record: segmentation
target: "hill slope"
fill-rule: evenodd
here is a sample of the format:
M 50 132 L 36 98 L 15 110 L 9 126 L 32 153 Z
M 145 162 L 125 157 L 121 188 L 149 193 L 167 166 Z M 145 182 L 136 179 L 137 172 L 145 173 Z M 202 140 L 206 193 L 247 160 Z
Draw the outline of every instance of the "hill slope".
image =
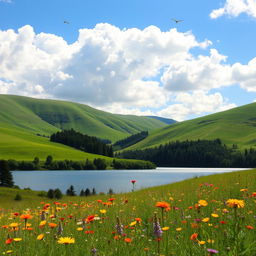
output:
M 113 114 L 95 109 L 85 105 L 71 102 L 51 100 L 46 100 L 10 95 L 0 95 L 0 124 L 6 124 L 35 133 L 42 133 L 48 135 L 60 129 L 68 129 L 73 128 L 78 131 L 94 136 L 114 141 L 144 130 L 151 130 L 165 126 L 165 122 L 158 120 L 154 118 L 129 115 L 121 115 Z
M 237 144 L 241 148 L 256 146 L 256 103 L 250 104 L 214 114 L 170 125 L 152 132 L 147 138 L 128 148 L 129 150 L 136 149 L 142 149 L 166 143 L 170 141 L 174 141 L 178 140 L 182 141 L 186 140 L 209 139 L 214 139 L 219 138 L 227 145 Z
M 165 123 L 151 118 L 135 116 L 116 115 L 102 111 L 97 110 L 85 105 L 70 102 L 50 100 L 43 100 L 11 95 L 0 95 L 0 158 L 8 159 L 11 158 L 19 160 L 32 160 L 36 155 L 41 159 L 45 159 L 47 155 L 52 154 L 55 159 L 72 159 L 76 160 L 88 158 L 92 159 L 99 156 L 85 153 L 57 143 L 50 142 L 47 136 L 61 129 L 66 129 L 73 128 L 78 131 L 94 136 L 115 141 L 140 131 L 153 129 L 165 126 Z

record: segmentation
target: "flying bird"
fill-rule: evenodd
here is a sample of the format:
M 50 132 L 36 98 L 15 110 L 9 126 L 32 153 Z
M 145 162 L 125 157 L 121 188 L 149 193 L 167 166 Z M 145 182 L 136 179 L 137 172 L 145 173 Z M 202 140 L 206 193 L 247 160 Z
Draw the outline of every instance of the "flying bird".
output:
M 183 21 L 184 20 L 180 20 L 174 19 L 172 17 L 172 19 L 175 23 L 179 23 Z
M 70 22 L 65 20 L 64 19 L 64 24 L 70 24 Z

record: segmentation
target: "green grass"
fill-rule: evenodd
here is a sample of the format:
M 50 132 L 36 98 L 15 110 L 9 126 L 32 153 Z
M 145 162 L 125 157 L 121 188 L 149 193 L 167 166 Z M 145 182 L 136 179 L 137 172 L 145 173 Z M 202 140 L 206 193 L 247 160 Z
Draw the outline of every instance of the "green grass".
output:
M 0 147 L 0 159 L 5 159 L 26 160 L 33 161 L 34 157 L 38 157 L 42 160 L 45 160 L 48 155 L 52 155 L 54 160 L 62 160 L 66 159 L 73 160 L 84 160 L 87 158 L 91 160 L 97 158 L 112 159 L 107 157 L 94 154 L 86 153 L 58 143 L 49 142 L 49 138 L 33 135 L 27 132 L 12 127 L 6 128 L 0 127 L 0 136 L 1 140 Z
M 98 255 L 105 256 L 174 255 L 185 256 L 190 255 L 205 256 L 210 255 L 206 250 L 210 248 L 218 250 L 218 256 L 249 256 L 256 255 L 255 239 L 256 235 L 255 206 L 256 170 L 249 170 L 201 177 L 163 186 L 144 189 L 130 193 L 113 195 L 115 199 L 111 205 L 105 207 L 103 202 L 108 202 L 109 196 L 105 195 L 84 198 L 78 197 L 64 197 L 56 207 L 54 201 L 38 197 L 36 192 L 18 191 L 24 200 L 18 202 L 13 200 L 18 190 L 0 188 L 0 200 L 1 210 L 0 227 L 14 223 L 19 223 L 19 231 L 12 228 L 0 228 L 0 253 L 6 253 L 11 250 L 13 255 L 31 256 L 40 255 L 56 256 L 61 255 L 92 255 L 91 248 L 97 248 Z M 161 226 L 169 230 L 164 231 L 159 242 L 153 234 L 153 219 L 155 213 Z M 25 221 L 16 216 L 12 213 L 29 213 L 34 217 L 29 222 L 33 230 L 23 230 Z M 229 199 L 243 200 L 244 208 L 231 208 L 224 203 Z M 70 237 L 75 239 L 75 243 L 66 245 L 56 243 L 60 237 Z M 170 204 L 170 211 L 163 211 L 154 205 L 161 200 Z M 46 225 L 39 227 L 43 209 L 47 202 L 50 206 L 46 211 Z M 63 231 L 58 233 L 58 228 L 51 229 L 47 223 L 62 223 Z M 118 216 L 125 235 L 118 236 L 116 226 Z M 5 244 L 6 238 L 23 238 L 19 243 L 14 241 L 10 244 Z M 207 201 L 207 206 L 198 208 L 198 200 L 203 200 Z M 96 216 L 92 222 L 86 223 L 85 219 L 92 215 Z M 40 241 L 36 239 L 39 234 L 44 234 L 44 239 Z M 197 239 L 191 240 L 192 234 L 197 234 Z M 125 242 L 125 238 L 131 238 L 131 243 Z M 141 218 L 141 222 L 134 222 L 136 218 Z M 106 210 L 105 214 L 99 210 Z M 62 222 L 60 218 L 65 218 Z
M 248 148 L 256 146 L 256 140 L 255 136 L 256 132 L 256 103 L 252 103 L 247 105 L 222 112 L 198 118 L 178 123 L 155 130 L 144 140 L 128 148 L 129 150 L 136 149 L 142 149 L 155 146 L 169 142 L 179 140 L 179 141 L 203 139 L 214 139 L 219 138 L 226 144 L 230 146 L 234 144 L 237 144 L 239 148 Z
M 88 135 L 115 141 L 128 136 L 139 131 L 162 127 L 166 124 L 153 118 L 124 115 L 116 115 L 102 111 L 97 110 L 85 105 L 70 102 L 50 100 L 43 100 L 11 95 L 0 95 L 0 159 L 32 160 L 36 156 L 43 160 L 50 154 L 56 160 L 62 160 L 66 159 L 75 160 L 93 159 L 99 156 L 82 152 L 60 144 L 50 142 L 48 138 L 36 135 L 38 134 L 48 136 L 61 129 L 68 129 L 73 128 Z

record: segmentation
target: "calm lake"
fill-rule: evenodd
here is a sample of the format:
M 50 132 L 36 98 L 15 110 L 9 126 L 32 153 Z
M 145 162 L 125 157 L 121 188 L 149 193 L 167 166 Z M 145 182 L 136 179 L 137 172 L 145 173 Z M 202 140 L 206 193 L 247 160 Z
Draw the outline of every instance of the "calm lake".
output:
M 183 180 L 197 176 L 203 176 L 218 173 L 229 172 L 239 170 L 247 170 L 242 168 L 158 168 L 154 170 L 121 170 L 87 171 L 14 171 L 13 176 L 15 184 L 22 188 L 30 187 L 33 190 L 45 190 L 58 188 L 65 192 L 71 184 L 74 186 L 76 192 L 80 193 L 81 189 L 89 188 L 91 191 L 94 187 L 97 193 L 102 192 L 107 193 L 110 188 L 116 193 L 124 192 L 128 192 L 132 190 L 131 180 L 136 180 L 135 189 L 136 190 L 144 188 L 171 183 Z

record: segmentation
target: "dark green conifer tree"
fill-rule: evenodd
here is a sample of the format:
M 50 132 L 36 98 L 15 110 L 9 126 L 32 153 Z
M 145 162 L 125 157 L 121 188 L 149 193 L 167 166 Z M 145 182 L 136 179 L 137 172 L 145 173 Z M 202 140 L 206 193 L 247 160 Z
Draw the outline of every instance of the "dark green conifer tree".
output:
M 0 160 L 0 186 L 5 187 L 13 187 L 14 183 L 13 181 L 13 177 L 8 164 L 8 161 L 4 160 Z

